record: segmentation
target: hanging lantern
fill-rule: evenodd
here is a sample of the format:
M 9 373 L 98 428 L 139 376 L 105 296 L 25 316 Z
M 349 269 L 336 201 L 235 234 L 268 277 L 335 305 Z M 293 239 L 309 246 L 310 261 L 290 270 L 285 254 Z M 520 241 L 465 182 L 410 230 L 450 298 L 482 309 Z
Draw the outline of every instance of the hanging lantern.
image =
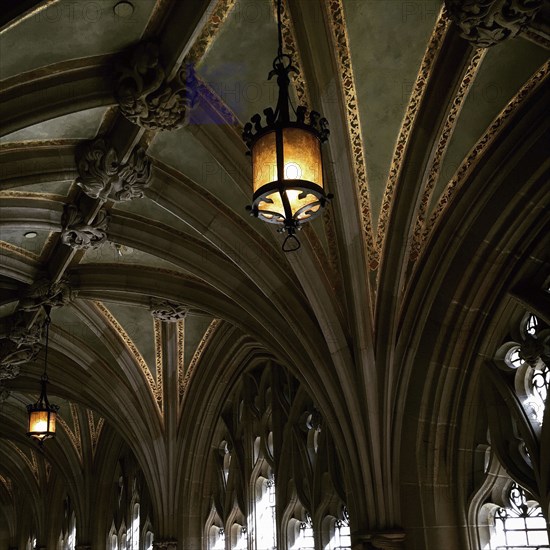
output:
M 56 418 L 59 407 L 49 403 L 46 390 L 47 380 L 47 376 L 43 375 L 41 381 L 41 393 L 37 402 L 27 406 L 29 421 L 27 435 L 36 439 L 42 444 L 44 440 L 55 436 L 56 426 Z
M 37 401 L 33 404 L 27 405 L 28 417 L 28 426 L 27 435 L 38 440 L 41 446 L 45 440 L 55 436 L 57 412 L 60 408 L 56 405 L 50 404 L 47 396 L 47 392 L 46 388 L 48 380 L 47 373 L 47 361 L 49 337 L 49 326 L 51 321 L 50 314 L 51 306 L 45 306 L 46 312 L 46 318 L 45 322 L 46 328 L 45 359 L 44 372 L 41 378 L 41 392 Z
M 289 233 L 283 244 L 283 251 L 297 250 L 300 245 L 294 234 L 302 224 L 318 216 L 332 195 L 325 192 L 321 151 L 321 144 L 329 138 L 328 121 L 313 110 L 308 115 L 304 106 L 297 107 L 294 121 L 290 117 L 291 104 L 289 95 L 290 73 L 299 71 L 292 65 L 292 58 L 282 52 L 281 0 L 278 1 L 279 50 L 268 79 L 276 75 L 279 93 L 276 109 L 268 108 L 264 110 L 266 124 L 262 126 L 262 117 L 256 113 L 244 127 L 243 138 L 252 157 L 253 175 L 253 204 L 248 207 L 252 214 L 265 222 L 283 225 L 280 230 Z

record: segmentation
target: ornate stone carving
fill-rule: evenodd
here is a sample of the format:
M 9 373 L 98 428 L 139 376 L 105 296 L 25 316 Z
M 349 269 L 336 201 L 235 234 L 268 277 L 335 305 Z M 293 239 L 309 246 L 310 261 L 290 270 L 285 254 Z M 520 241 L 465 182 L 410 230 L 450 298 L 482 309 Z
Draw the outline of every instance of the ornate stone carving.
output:
M 35 358 L 41 347 L 38 343 L 31 345 L 18 345 L 14 342 L 8 339 L 4 339 L 0 341 L 0 380 L 11 379 L 16 378 L 19 374 L 20 370 L 19 366 L 29 362 Z
M 490 47 L 516 35 L 527 27 L 544 4 L 544 0 L 444 0 L 450 17 L 460 29 L 462 37 L 479 47 Z
M 14 325 L 9 335 L 9 339 L 19 347 L 26 345 L 33 345 L 41 343 L 43 334 L 43 325 L 37 322 L 35 322 L 29 329 L 24 325 Z
M 166 300 L 161 300 L 153 299 L 151 302 L 151 312 L 154 318 L 162 321 L 171 322 L 175 322 L 185 318 L 189 310 L 185 305 L 180 304 Z
M 178 541 L 173 539 L 172 539 L 167 540 L 161 541 L 163 540 L 156 541 L 156 539 L 153 543 L 153 549 L 156 550 L 177 550 L 178 545 Z
M 69 303 L 76 297 L 77 292 L 71 289 L 66 278 L 56 283 L 53 283 L 47 279 L 40 279 L 29 287 L 20 301 L 20 308 L 24 311 L 35 311 L 43 306 L 48 305 L 53 308 L 60 307 Z
M 540 365 L 540 361 L 546 364 L 550 363 L 550 342 L 544 339 L 540 339 L 531 335 L 527 335 L 520 348 L 519 354 L 522 360 L 529 364 L 531 367 L 536 368 Z
M 93 222 L 87 224 L 84 220 L 84 216 L 80 211 L 76 205 L 69 204 L 65 207 L 63 219 L 63 230 L 61 234 L 61 239 L 64 244 L 76 249 L 86 250 L 92 248 L 96 248 L 107 240 L 106 230 L 109 219 L 106 209 L 101 209 L 98 213 Z
M 117 202 L 122 202 L 143 197 L 145 188 L 149 185 L 151 176 L 151 161 L 147 156 L 144 149 L 140 147 L 135 149 L 126 164 L 120 164 L 116 150 L 104 139 L 99 138 L 88 143 L 77 152 L 77 164 L 79 176 L 76 180 L 77 185 L 81 187 L 86 194 L 95 199 L 110 200 Z
M 1 405 L 7 400 L 11 393 L 9 389 L 2 383 L 0 381 L 0 405 Z
M 135 50 L 128 65 L 119 67 L 116 81 L 115 94 L 122 112 L 130 121 L 148 130 L 174 130 L 183 126 L 188 122 L 189 113 L 194 105 L 196 97 L 196 89 L 194 72 L 191 65 L 183 66 L 170 82 L 166 82 L 166 72 L 159 59 L 159 50 L 157 45 L 152 43 L 141 43 Z

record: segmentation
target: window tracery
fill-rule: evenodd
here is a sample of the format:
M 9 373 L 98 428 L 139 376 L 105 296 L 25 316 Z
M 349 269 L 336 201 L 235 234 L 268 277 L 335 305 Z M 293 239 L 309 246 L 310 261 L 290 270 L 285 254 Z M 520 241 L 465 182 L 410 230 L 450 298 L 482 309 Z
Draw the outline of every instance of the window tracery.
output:
M 256 366 L 245 373 L 234 387 L 222 411 L 212 446 L 213 451 L 210 459 L 212 478 L 216 480 L 214 491 L 208 495 L 211 500 L 211 507 L 204 522 L 203 548 L 210 550 L 275 550 L 282 547 L 291 550 L 312 550 L 316 548 L 350 550 L 349 519 L 336 510 L 342 510 L 344 490 L 339 473 L 341 469 L 339 459 L 330 433 L 313 401 L 292 375 L 281 366 L 269 364 Z M 325 521 L 329 516 L 333 518 L 330 536 L 326 534 Z M 283 535 L 287 540 L 278 540 Z
M 547 489 L 541 476 L 545 461 L 540 443 L 550 427 L 544 425 L 550 374 L 550 331 L 542 319 L 531 313 L 526 313 L 511 331 L 512 340 L 505 343 L 498 350 L 493 364 L 488 364 L 484 388 L 489 424 L 489 445 L 485 453 L 485 481 L 472 501 L 473 505 L 478 506 L 478 547 L 483 550 L 550 550 L 547 519 L 544 515 L 544 507 L 548 505 Z

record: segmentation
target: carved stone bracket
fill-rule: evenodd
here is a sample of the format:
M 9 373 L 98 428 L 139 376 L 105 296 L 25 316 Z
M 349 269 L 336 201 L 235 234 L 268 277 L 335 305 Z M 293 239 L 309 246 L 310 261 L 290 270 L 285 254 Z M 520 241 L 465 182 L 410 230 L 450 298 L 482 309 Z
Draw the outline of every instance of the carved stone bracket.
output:
M 154 318 L 162 321 L 171 322 L 175 322 L 185 318 L 189 310 L 187 306 L 166 300 L 153 299 L 151 302 L 151 312 Z
M 41 279 L 30 286 L 20 300 L 20 309 L 24 311 L 35 311 L 46 305 L 55 308 L 65 305 L 71 302 L 75 299 L 77 292 L 70 288 L 67 280 L 63 279 L 57 283 L 53 283 L 47 279 Z
M 76 180 L 77 185 L 88 195 L 94 199 L 109 200 L 121 202 L 143 197 L 145 188 L 150 184 L 151 174 L 151 162 L 143 148 L 139 147 L 134 150 L 126 164 L 120 164 L 116 150 L 104 138 L 98 138 L 78 150 L 76 158 L 79 176 Z
M 86 250 L 92 248 L 96 248 L 107 240 L 107 235 L 106 231 L 109 219 L 106 209 L 101 209 L 96 216 L 93 222 L 87 224 L 84 220 L 84 216 L 76 206 L 68 203 L 65 207 L 63 219 L 63 230 L 61 234 L 61 241 L 72 248 Z
M 462 37 L 478 47 L 489 47 L 515 36 L 527 28 L 544 4 L 544 0 L 445 0 L 446 5 L 449 16 L 460 29 Z
M 8 339 L 0 340 L 0 380 L 12 379 L 18 377 L 20 370 L 20 365 L 27 363 L 34 359 L 41 348 L 40 344 L 36 343 L 31 345 L 23 345 L 19 346 L 14 342 Z
M 183 66 L 170 82 L 166 82 L 166 71 L 159 58 L 159 50 L 157 45 L 152 43 L 140 43 L 134 51 L 127 65 L 118 67 L 115 90 L 115 95 L 119 103 L 120 109 L 124 116 L 134 123 L 148 130 L 174 130 L 183 126 L 188 122 L 190 112 L 196 102 L 197 92 L 196 80 L 192 66 Z
M 13 326 L 9 335 L 9 339 L 19 347 L 27 345 L 33 345 L 41 343 L 43 335 L 43 325 L 36 321 L 29 329 L 24 325 L 17 324 Z

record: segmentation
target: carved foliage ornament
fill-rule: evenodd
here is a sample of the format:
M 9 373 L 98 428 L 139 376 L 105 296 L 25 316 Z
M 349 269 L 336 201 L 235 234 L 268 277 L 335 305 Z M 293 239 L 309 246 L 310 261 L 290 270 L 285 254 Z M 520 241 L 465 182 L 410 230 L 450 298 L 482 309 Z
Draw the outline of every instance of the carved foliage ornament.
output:
M 189 113 L 195 103 L 196 97 L 196 83 L 193 69 L 191 65 L 182 67 L 170 82 L 166 82 L 166 72 L 159 59 L 159 50 L 157 44 L 147 43 L 142 43 L 135 50 L 128 65 L 118 67 L 115 94 L 123 115 L 134 123 L 148 130 L 174 130 L 183 126 L 188 122 Z
M 151 175 L 151 161 L 146 155 L 145 150 L 141 147 L 135 149 L 126 164 L 120 164 L 116 150 L 101 137 L 88 143 L 77 152 L 77 164 L 79 176 L 76 180 L 77 185 L 81 187 L 86 194 L 95 199 L 110 200 L 117 202 L 122 202 L 144 197 L 144 188 L 149 186 Z
M 166 300 L 161 300 L 153 299 L 151 302 L 151 312 L 154 318 L 161 321 L 174 322 L 185 318 L 189 310 L 185 305 L 180 304 Z
M 527 27 L 544 4 L 544 0 L 446 0 L 446 6 L 450 17 L 459 27 L 461 31 L 461 36 L 479 47 L 490 47 L 516 35 Z
M 84 219 L 84 215 L 80 211 L 76 205 L 69 204 L 65 207 L 63 219 L 63 230 L 61 234 L 61 239 L 64 244 L 76 249 L 86 250 L 92 248 L 96 248 L 107 240 L 106 230 L 109 219 L 109 217 L 105 209 L 101 209 L 98 213 L 93 222 L 87 224 Z
M 55 308 L 65 305 L 73 301 L 77 294 L 77 292 L 71 289 L 66 279 L 53 283 L 47 279 L 41 279 L 31 285 L 20 300 L 20 308 L 24 311 L 35 311 L 46 305 Z

